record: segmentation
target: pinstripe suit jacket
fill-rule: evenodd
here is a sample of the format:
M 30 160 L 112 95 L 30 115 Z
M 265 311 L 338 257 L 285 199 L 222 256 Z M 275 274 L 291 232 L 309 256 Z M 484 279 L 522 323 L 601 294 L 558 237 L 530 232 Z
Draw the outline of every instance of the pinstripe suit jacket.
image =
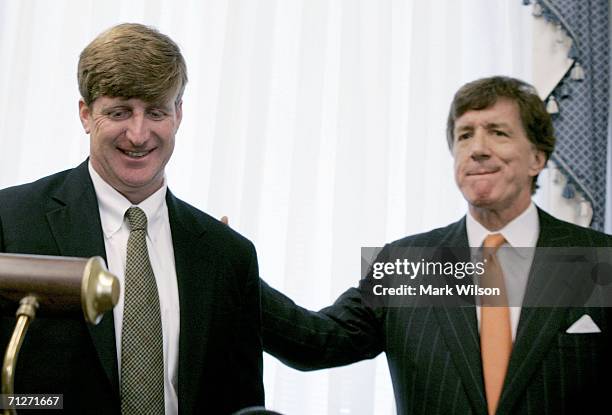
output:
M 303 370 L 310 370 L 339 366 L 374 357 L 384 351 L 389 363 L 398 414 L 486 414 L 486 408 L 476 313 L 474 308 L 427 307 L 375 308 L 368 306 L 359 288 L 351 288 L 341 295 L 333 305 L 318 312 L 309 311 L 298 306 L 279 292 L 263 283 L 262 296 L 264 349 L 291 366 Z M 531 308 L 523 307 L 511 358 L 497 414 L 526 414 L 601 413 L 594 408 L 612 408 L 606 396 L 612 392 L 612 368 L 610 356 L 612 352 L 612 308 Z M 612 246 L 612 237 L 558 220 L 539 209 L 541 228 L 538 247 Z M 396 247 L 468 247 L 464 218 L 449 226 L 399 240 L 390 245 Z M 593 334 L 567 334 L 566 330 L 584 314 L 589 314 L 602 332 Z

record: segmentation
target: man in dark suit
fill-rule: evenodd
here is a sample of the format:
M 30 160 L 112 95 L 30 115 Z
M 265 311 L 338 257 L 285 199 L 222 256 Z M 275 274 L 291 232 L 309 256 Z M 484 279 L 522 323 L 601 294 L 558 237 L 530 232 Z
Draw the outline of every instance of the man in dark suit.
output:
M 173 153 L 175 135 L 182 118 L 182 95 L 187 79 L 185 62 L 176 43 L 153 28 L 137 24 L 121 24 L 99 35 L 81 53 L 78 73 L 80 93 L 79 112 L 84 129 L 90 136 L 90 158 L 79 166 L 28 184 L 0 190 L 0 252 L 84 257 L 103 256 L 110 270 L 121 279 L 120 303 L 95 326 L 87 325 L 83 318 L 45 317 L 44 312 L 32 323 L 22 349 L 16 371 L 15 393 L 62 394 L 65 411 L 80 414 L 229 414 L 243 407 L 263 405 L 260 304 L 256 251 L 251 242 L 204 213 L 175 197 L 167 188 L 163 169 Z M 3 317 L 0 324 L 0 347 L 6 348 L 15 319 Z
M 535 247 L 608 247 L 612 245 L 611 236 L 558 220 L 536 207 L 531 200 L 537 177 L 553 150 L 554 140 L 551 120 L 533 87 L 519 80 L 503 77 L 491 77 L 466 84 L 455 95 L 448 118 L 447 140 L 455 162 L 455 180 L 468 203 L 469 213 L 456 223 L 418 235 L 410 236 L 387 245 L 379 258 L 398 248 L 432 248 L 459 252 L 457 260 L 470 260 L 470 247 L 484 246 L 492 249 L 495 266 L 508 287 L 512 286 L 525 301 L 499 307 L 474 306 L 454 307 L 449 304 L 415 307 L 379 307 L 373 304 L 369 278 L 362 280 L 359 288 L 351 288 L 341 295 L 333 305 L 316 312 L 303 309 L 269 286 L 262 284 L 263 331 L 264 349 L 295 368 L 309 370 L 345 365 L 386 352 L 399 414 L 494 414 L 594 413 L 609 406 L 607 396 L 612 387 L 610 354 L 612 322 L 610 308 L 562 307 L 531 307 L 543 282 L 556 277 L 549 268 L 543 275 Z

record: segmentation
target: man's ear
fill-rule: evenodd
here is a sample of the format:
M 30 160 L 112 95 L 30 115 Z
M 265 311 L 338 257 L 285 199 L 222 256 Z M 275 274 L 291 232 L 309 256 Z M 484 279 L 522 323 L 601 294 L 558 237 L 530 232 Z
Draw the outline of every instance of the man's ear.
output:
M 176 113 L 177 123 L 176 128 L 178 129 L 182 120 L 182 114 L 183 116 L 182 109 L 182 99 L 175 104 L 176 106 Z
M 81 98 L 78 103 L 79 109 L 79 116 L 83 127 L 86 133 L 89 134 L 90 132 L 90 119 L 91 111 L 90 107 L 86 104 L 82 98 Z
M 531 176 L 535 176 L 539 174 L 544 168 L 546 164 L 546 156 L 544 152 L 540 150 L 536 150 L 534 154 L 534 157 L 531 165 L 529 168 L 529 172 Z

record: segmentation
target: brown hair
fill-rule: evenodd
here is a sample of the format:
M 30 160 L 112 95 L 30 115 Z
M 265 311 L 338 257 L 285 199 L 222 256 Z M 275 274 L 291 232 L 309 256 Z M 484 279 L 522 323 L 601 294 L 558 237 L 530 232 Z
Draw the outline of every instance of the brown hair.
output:
M 146 102 L 157 103 L 167 99 L 177 91 L 177 104 L 181 99 L 187 80 L 186 64 L 178 46 L 172 39 L 153 28 L 139 24 L 127 23 L 115 26 L 97 36 L 80 54 L 78 66 L 78 82 L 80 94 L 88 106 L 101 96 L 132 98 L 139 98 Z
M 479 79 L 464 85 L 456 92 L 450 107 L 447 124 L 447 140 L 449 149 L 453 149 L 454 139 L 454 132 L 455 121 L 465 113 L 471 110 L 481 110 L 491 107 L 501 98 L 509 99 L 517 104 L 522 124 L 528 138 L 533 143 L 537 150 L 544 152 L 547 161 L 554 148 L 555 142 L 554 131 L 551 118 L 533 86 L 515 78 L 500 76 Z M 532 193 L 536 188 L 537 176 L 533 178 Z

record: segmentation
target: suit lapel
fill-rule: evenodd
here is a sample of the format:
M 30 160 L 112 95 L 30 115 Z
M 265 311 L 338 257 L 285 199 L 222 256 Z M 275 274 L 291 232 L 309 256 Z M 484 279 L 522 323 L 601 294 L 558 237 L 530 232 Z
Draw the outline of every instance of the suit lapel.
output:
M 198 394 L 202 369 L 208 343 L 211 316 L 213 312 L 213 300 L 217 291 L 215 281 L 216 269 L 215 264 L 217 260 L 206 244 L 204 238 L 204 226 L 185 204 L 177 199 L 168 191 L 166 198 L 169 213 L 179 294 L 180 312 L 179 360 L 178 373 L 178 393 L 180 413 L 189 413 L 193 411 Z
M 87 162 L 84 162 L 68 174 L 62 186 L 51 197 L 46 216 L 53 236 L 57 244 L 61 256 L 87 257 L 100 256 L 106 259 L 104 242 L 102 234 L 97 200 L 88 171 Z M 100 323 L 94 326 L 87 324 L 91 337 L 101 363 L 114 391 L 119 394 L 114 324 L 112 311 L 106 313 Z
M 460 378 L 471 403 L 474 413 L 481 414 L 486 414 L 486 404 L 484 392 L 477 320 L 474 307 L 460 307 L 440 306 L 433 309 L 440 326 L 442 334 Z M 445 250 L 442 254 L 443 261 L 467 261 L 471 259 L 465 224 L 465 217 L 462 220 L 450 226 L 446 237 L 440 242 L 439 246 L 452 248 L 449 250 Z
M 518 329 L 499 406 L 499 413 L 509 413 L 517 400 L 521 397 L 533 374 L 538 368 L 541 361 L 548 352 L 551 342 L 557 335 L 563 323 L 568 312 L 567 308 L 540 308 L 522 307 Z M 571 236 L 562 222 L 538 209 L 540 224 L 540 233 L 536 247 L 551 247 L 568 246 L 571 240 Z M 549 280 L 552 273 L 538 271 L 542 265 L 542 257 L 536 252 L 530 274 L 527 290 L 525 294 L 525 304 L 534 304 L 537 297 L 546 284 L 545 278 Z
M 522 308 L 519 326 L 506 377 L 502 394 L 500 399 L 498 413 L 510 413 L 516 402 L 523 394 L 525 389 L 529 383 L 533 374 L 539 367 L 539 363 L 548 352 L 551 342 L 555 337 L 567 314 L 567 309 L 551 308 Z
M 486 414 L 486 403 L 484 393 L 479 341 L 475 311 L 472 307 L 451 308 L 445 307 L 435 307 L 435 313 L 443 336 L 453 361 L 469 399 L 474 413 Z

